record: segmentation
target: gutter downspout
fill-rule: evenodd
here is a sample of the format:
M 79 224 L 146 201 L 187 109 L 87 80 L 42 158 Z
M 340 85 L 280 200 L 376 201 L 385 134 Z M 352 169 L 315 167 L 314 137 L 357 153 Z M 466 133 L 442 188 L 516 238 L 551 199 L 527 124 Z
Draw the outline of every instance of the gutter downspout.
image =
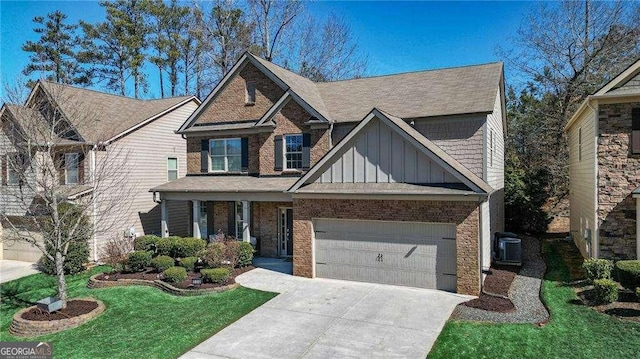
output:
M 98 262 L 97 247 L 97 210 L 96 187 L 96 155 L 97 145 L 94 145 L 91 150 L 90 156 L 91 158 L 91 167 L 90 169 L 91 173 L 92 185 L 93 189 L 92 194 L 92 200 L 93 222 L 93 258 L 94 262 Z

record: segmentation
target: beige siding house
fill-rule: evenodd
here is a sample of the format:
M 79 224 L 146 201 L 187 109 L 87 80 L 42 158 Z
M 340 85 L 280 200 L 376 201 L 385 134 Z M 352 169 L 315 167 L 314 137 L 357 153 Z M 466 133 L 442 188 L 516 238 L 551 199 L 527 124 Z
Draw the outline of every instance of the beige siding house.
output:
M 206 239 L 219 231 L 256 244 L 260 256 L 292 258 L 294 275 L 363 281 L 439 289 L 477 295 L 480 291 L 484 270 L 490 267 L 492 233 L 503 230 L 504 181 L 503 176 L 505 123 L 503 66 L 496 63 L 331 82 L 314 82 L 246 52 L 202 104 L 177 131 L 187 138 L 187 176 L 150 189 L 163 206 L 162 235 L 170 235 L 167 224 L 173 221 L 168 209 L 175 202 L 188 204 L 192 221 L 190 234 Z
M 589 258 L 631 259 L 640 258 L 640 245 L 638 225 L 639 205 L 637 198 L 640 184 L 640 139 L 640 61 L 637 61 L 607 84 L 584 101 L 565 127 L 569 142 L 570 206 L 570 220 L 571 236 L 584 257 Z
M 4 104 L 1 114 L 3 129 L 0 133 L 0 164 L 2 168 L 2 184 L 0 188 L 0 216 L 6 220 L 33 215 L 29 208 L 24 208 L 25 199 L 20 197 L 26 195 L 33 199 L 38 199 L 34 193 L 29 193 L 18 183 L 12 180 L 10 157 L 17 151 L 14 144 L 16 137 L 10 132 L 14 125 L 25 127 L 27 120 L 36 111 L 56 111 L 69 126 L 56 139 L 56 157 L 68 200 L 81 200 L 92 201 L 94 230 L 91 244 L 91 260 L 100 260 L 102 245 L 110 239 L 121 238 L 125 235 L 160 234 L 160 206 L 148 195 L 148 188 L 186 175 L 186 140 L 174 133 L 199 105 L 199 99 L 187 96 L 155 100 L 138 100 L 39 80 L 24 105 Z M 36 249 L 24 244 L 7 241 L 4 245 L 2 256 L 6 259 L 36 261 L 40 255 Z M 172 215 L 170 226 L 172 234 L 186 234 L 189 221 L 188 214 L 183 206 L 175 203 L 167 209 Z M 99 190 L 93 195 L 94 187 L 104 186 L 105 190 Z

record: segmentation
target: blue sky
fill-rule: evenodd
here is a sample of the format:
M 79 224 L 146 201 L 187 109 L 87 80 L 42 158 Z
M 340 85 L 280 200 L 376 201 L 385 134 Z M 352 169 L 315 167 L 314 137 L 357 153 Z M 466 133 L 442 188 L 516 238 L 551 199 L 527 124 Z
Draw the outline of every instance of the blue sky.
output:
M 322 17 L 332 12 L 344 16 L 360 46 L 369 58 L 369 75 L 376 75 L 473 64 L 504 60 L 496 54 L 495 48 L 514 34 L 533 3 L 509 1 L 493 2 L 407 2 L 319 1 L 307 3 L 308 9 L 315 15 Z M 69 21 L 74 23 L 80 20 L 91 22 L 102 21 L 104 13 L 97 1 L 9 1 L 1 0 L 0 5 L 0 72 L 3 83 L 16 80 L 28 61 L 28 55 L 20 49 L 26 40 L 36 40 L 37 36 L 33 31 L 32 17 L 45 15 L 56 10 L 61 10 L 69 16 Z M 513 82 L 515 74 L 507 67 L 507 82 Z M 154 82 L 150 81 L 150 97 L 159 95 L 153 88 Z

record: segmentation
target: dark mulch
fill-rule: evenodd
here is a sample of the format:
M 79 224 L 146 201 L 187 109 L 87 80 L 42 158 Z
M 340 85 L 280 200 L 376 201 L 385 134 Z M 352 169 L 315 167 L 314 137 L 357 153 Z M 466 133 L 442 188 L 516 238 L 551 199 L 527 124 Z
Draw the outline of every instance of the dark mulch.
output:
M 461 304 L 466 306 L 493 312 L 507 313 L 515 310 L 515 307 L 511 300 L 481 293 L 479 297 L 470 301 Z
M 51 313 L 45 312 L 38 309 L 34 308 L 22 314 L 23 319 L 34 321 L 49 321 L 65 319 L 76 317 L 90 312 L 97 308 L 98 306 L 97 302 L 82 300 L 71 300 L 67 302 L 67 308 Z
M 483 290 L 488 293 L 505 297 L 509 297 L 509 290 L 513 281 L 521 268 L 517 266 L 497 265 L 493 265 L 485 278 Z
M 599 312 L 617 317 L 621 319 L 637 322 L 640 322 L 640 304 L 634 292 L 623 288 L 619 286 L 619 298 L 617 302 L 606 304 L 602 304 L 598 302 L 592 285 L 588 285 L 583 287 L 577 287 L 576 291 L 581 303 Z
M 197 278 L 201 278 L 201 273 L 197 270 L 194 272 L 187 272 L 188 276 L 187 279 L 179 283 L 168 283 L 176 288 L 185 289 L 202 289 L 215 288 L 236 283 L 235 278 L 239 275 L 256 268 L 250 265 L 245 267 L 233 269 L 227 284 L 204 283 L 197 287 L 194 287 L 192 283 L 192 279 Z M 140 279 L 152 281 L 158 279 L 162 280 L 162 274 L 154 272 L 153 269 L 148 269 L 144 272 L 130 273 L 113 272 L 115 273 L 103 273 L 96 278 L 99 280 L 112 281 L 116 281 L 119 279 Z

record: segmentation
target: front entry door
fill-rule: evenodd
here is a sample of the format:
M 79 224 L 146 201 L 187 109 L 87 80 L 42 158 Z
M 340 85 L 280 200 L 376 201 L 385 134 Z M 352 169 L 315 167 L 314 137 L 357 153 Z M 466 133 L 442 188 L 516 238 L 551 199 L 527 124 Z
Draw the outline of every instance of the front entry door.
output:
M 279 215 L 280 242 L 279 249 L 280 256 L 293 256 L 293 208 L 281 208 Z

